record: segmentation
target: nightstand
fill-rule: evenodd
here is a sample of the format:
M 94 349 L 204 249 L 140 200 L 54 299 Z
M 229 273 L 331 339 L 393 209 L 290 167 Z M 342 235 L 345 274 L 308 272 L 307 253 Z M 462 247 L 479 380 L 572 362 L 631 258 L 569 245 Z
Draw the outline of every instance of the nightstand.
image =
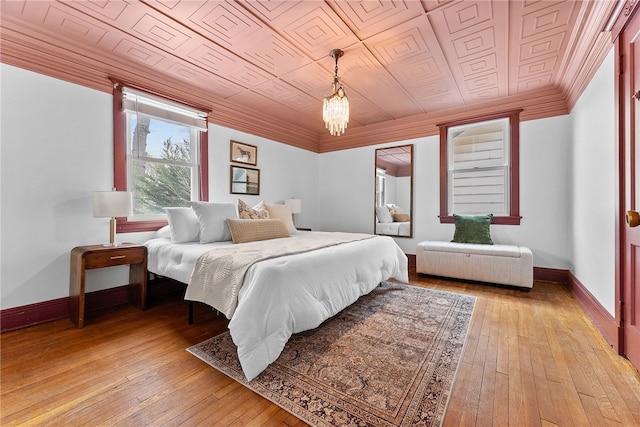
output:
M 75 247 L 71 252 L 70 263 L 70 285 L 69 312 L 70 318 L 78 328 L 82 328 L 84 324 L 85 300 L 85 273 L 86 269 L 92 269 L 124 265 L 130 265 L 129 280 L 130 284 L 129 299 L 132 304 L 142 310 L 146 309 L 147 279 L 147 248 L 142 245 L 124 243 L 118 246 L 108 246 L 96 245 Z

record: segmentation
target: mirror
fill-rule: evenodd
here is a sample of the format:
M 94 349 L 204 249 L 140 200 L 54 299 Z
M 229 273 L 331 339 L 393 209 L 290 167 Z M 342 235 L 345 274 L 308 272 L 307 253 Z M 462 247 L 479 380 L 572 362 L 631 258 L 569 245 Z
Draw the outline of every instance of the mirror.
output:
M 412 215 L 413 205 L 412 201 L 413 189 L 413 145 L 400 146 L 376 149 L 375 158 L 375 175 L 374 234 L 402 237 L 412 237 Z

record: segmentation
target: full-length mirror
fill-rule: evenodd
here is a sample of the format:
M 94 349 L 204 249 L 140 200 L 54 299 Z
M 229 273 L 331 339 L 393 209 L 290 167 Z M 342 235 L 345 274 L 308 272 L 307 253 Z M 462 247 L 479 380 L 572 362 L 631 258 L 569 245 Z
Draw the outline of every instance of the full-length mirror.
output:
M 375 234 L 387 235 L 401 237 L 412 237 L 413 230 L 412 223 L 412 216 L 413 204 L 412 200 L 413 190 L 413 144 L 400 146 L 376 149 L 375 162 L 375 219 L 374 230 Z

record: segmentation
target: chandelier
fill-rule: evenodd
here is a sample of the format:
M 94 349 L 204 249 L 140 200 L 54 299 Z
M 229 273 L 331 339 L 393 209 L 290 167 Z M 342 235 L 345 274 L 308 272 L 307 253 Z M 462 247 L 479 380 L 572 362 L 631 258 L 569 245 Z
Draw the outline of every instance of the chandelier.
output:
M 338 71 L 338 59 L 343 56 L 344 52 L 339 49 L 335 49 L 330 52 L 330 56 L 335 58 L 335 73 L 332 85 L 332 95 L 324 97 L 323 106 L 323 120 L 331 135 L 338 136 L 345 132 L 349 119 L 349 101 L 342 86 L 339 82 Z

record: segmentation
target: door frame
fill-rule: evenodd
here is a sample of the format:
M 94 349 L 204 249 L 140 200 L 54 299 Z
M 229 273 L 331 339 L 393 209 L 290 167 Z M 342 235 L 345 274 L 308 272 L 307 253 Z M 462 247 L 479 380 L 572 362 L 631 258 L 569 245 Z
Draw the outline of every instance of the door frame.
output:
M 616 61 L 615 66 L 616 118 L 616 151 L 618 180 L 617 184 L 616 199 L 615 240 L 615 321 L 617 329 L 617 341 L 612 345 L 619 354 L 625 354 L 626 348 L 625 336 L 624 305 L 626 301 L 624 271 L 627 247 L 625 239 L 626 216 L 626 165 L 627 159 L 625 147 L 627 127 L 631 125 L 626 121 L 631 102 L 626 93 L 630 73 L 624 73 L 628 65 L 628 58 L 624 57 L 625 49 L 620 36 L 624 31 L 626 26 L 640 9 L 640 1 L 626 0 L 613 26 L 611 34 L 614 40 Z

